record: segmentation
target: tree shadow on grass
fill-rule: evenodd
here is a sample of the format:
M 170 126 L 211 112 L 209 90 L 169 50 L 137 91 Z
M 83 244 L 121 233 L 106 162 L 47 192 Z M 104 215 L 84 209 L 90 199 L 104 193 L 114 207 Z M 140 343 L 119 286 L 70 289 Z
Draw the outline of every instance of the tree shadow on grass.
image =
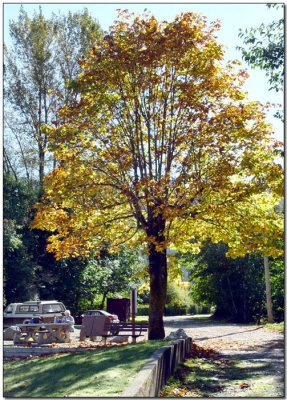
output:
M 153 352 L 159 347 L 158 343 L 139 343 L 134 345 L 115 347 L 98 350 L 89 351 L 79 354 L 60 355 L 17 362 L 9 363 L 4 371 L 4 393 L 6 397 L 60 397 L 77 392 L 85 391 L 89 393 L 90 397 L 97 397 L 97 391 L 105 390 L 109 394 L 116 393 L 122 390 L 129 379 L 133 375 L 142 367 Z

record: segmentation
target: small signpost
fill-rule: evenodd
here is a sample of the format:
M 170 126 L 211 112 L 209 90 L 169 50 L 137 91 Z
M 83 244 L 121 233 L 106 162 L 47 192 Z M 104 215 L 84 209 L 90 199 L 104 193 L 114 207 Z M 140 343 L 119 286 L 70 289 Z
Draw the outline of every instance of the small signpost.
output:
M 136 285 L 134 284 L 130 284 L 131 292 L 131 307 L 132 325 L 133 343 L 137 342 L 136 341 L 134 336 L 135 334 L 135 320 L 137 308 L 137 292 Z

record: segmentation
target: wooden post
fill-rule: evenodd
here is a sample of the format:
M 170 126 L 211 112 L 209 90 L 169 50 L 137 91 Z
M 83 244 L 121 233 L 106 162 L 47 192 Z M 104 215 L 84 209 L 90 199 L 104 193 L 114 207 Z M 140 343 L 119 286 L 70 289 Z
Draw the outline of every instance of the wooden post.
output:
M 136 342 L 135 333 L 135 322 L 136 304 L 136 291 L 133 287 L 132 289 L 132 321 L 132 342 L 134 343 Z

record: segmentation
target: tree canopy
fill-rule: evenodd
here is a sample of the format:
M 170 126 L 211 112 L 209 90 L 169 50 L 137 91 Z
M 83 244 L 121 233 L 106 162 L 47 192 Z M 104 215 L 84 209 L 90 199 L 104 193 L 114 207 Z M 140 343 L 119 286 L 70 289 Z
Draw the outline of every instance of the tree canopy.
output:
M 187 253 L 178 255 L 180 263 L 188 269 L 191 283 L 191 297 L 198 304 L 203 304 L 215 306 L 215 311 L 214 316 L 220 318 L 228 318 L 238 322 L 249 322 L 253 321 L 258 323 L 261 317 L 266 316 L 266 307 L 264 275 L 263 260 L 261 254 L 255 252 L 233 259 L 226 256 L 227 246 L 223 243 L 212 244 L 207 241 L 198 255 Z M 271 279 L 271 288 L 274 314 L 277 321 L 283 320 L 284 286 L 283 257 L 275 260 L 270 259 Z
M 57 281 L 57 264 L 52 254 L 47 253 L 45 247 L 48 233 L 35 229 L 31 230 L 29 226 L 33 215 L 32 206 L 40 197 L 42 181 L 46 172 L 53 168 L 52 156 L 47 151 L 47 137 L 40 129 L 42 124 L 51 123 L 56 120 L 57 108 L 64 102 L 76 98 L 77 94 L 64 83 L 68 79 L 75 78 L 80 68 L 77 62 L 83 52 L 88 51 L 96 37 L 101 34 L 99 24 L 91 17 L 86 9 L 81 12 L 69 13 L 65 16 L 53 14 L 49 19 L 42 12 L 41 7 L 31 16 L 21 7 L 18 17 L 14 20 L 9 21 L 9 26 L 11 42 L 6 42 L 4 48 L 4 108 L 3 195 L 3 211 L 4 221 L 3 226 L 4 248 L 3 255 L 4 277 L 4 303 L 30 300 L 40 298 L 44 299 L 55 298 L 54 291 L 58 284 L 60 293 L 62 282 Z M 73 275 L 75 260 L 65 260 L 65 265 L 72 270 L 70 275 Z M 69 280 L 71 294 L 78 282 Z M 78 300 L 74 296 L 67 305 Z
M 206 18 L 194 13 L 183 13 L 171 22 L 158 22 L 152 15 L 132 16 L 125 10 L 106 35 L 98 41 L 81 62 L 82 71 L 73 85 L 81 95 L 73 104 L 66 104 L 59 112 L 58 123 L 43 128 L 49 139 L 49 147 L 60 164 L 46 179 L 44 195 L 33 226 L 54 232 L 49 241 L 48 249 L 56 254 L 57 258 L 90 254 L 96 247 L 99 251 L 104 239 L 116 250 L 123 242 L 128 246 L 145 246 L 149 259 L 150 289 L 150 321 L 149 338 L 156 339 L 164 337 L 162 316 L 166 297 L 167 270 L 166 251 L 168 247 L 194 246 L 201 236 L 214 235 L 213 225 L 219 223 L 229 226 L 236 206 L 266 191 L 281 192 L 282 168 L 274 162 L 276 143 L 271 139 L 272 127 L 265 122 L 264 106 L 257 102 L 249 102 L 241 88 L 247 76 L 245 71 L 239 69 L 236 61 L 224 66 L 222 46 L 217 43 L 215 35 L 220 26 L 217 21 L 208 25 Z
M 215 311 L 214 316 L 220 318 L 229 318 L 237 322 L 245 322 L 258 321 L 263 311 L 264 295 L 264 274 L 262 256 L 255 253 L 246 255 L 242 258 L 232 259 L 226 257 L 227 246 L 222 243 L 215 244 L 206 243 L 198 255 L 193 255 L 189 254 L 184 257 L 183 263 L 190 262 L 191 296 L 196 302 L 215 306 Z
M 242 52 L 244 60 L 253 67 L 258 67 L 264 70 L 268 78 L 271 89 L 275 89 L 277 91 L 283 91 L 284 81 L 284 15 L 283 17 L 284 10 L 283 5 L 275 4 L 267 4 L 268 7 L 282 8 L 282 18 L 274 21 L 269 24 L 262 24 L 258 27 L 247 29 L 243 32 L 241 29 L 239 36 L 243 38 L 244 44 L 248 48 L 238 47 Z
M 38 179 L 43 182 L 46 170 L 51 170 L 52 164 L 47 149 L 47 135 L 41 129 L 42 124 L 50 124 L 57 119 L 57 109 L 64 103 L 77 95 L 65 85 L 65 81 L 76 77 L 79 72 L 78 60 L 83 52 L 88 51 L 93 42 L 101 33 L 98 23 L 92 19 L 87 10 L 65 16 L 53 14 L 52 18 L 46 18 L 43 14 L 41 8 L 31 18 L 22 6 L 18 18 L 18 20 L 9 22 L 10 34 L 13 43 L 4 46 L 4 72 L 5 76 L 4 87 L 5 113 L 5 142 L 7 155 L 14 162 L 20 160 L 20 164 L 24 169 L 28 179 L 35 177 L 35 168 L 38 168 Z M 20 157 L 11 153 L 11 147 L 19 148 Z M 17 147 L 13 142 L 17 141 Z

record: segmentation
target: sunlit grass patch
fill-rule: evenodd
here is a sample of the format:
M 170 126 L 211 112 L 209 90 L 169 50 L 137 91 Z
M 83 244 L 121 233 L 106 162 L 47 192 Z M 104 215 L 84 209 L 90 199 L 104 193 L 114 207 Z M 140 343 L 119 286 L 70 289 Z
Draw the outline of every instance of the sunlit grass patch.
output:
M 284 321 L 283 321 L 279 323 L 268 323 L 263 326 L 269 329 L 284 333 Z
M 112 347 L 84 352 L 80 354 L 67 354 L 55 355 L 43 358 L 38 358 L 9 362 L 4 362 L 4 397 L 10 397 L 111 397 L 119 395 L 128 385 L 137 373 L 144 365 L 155 350 L 167 343 L 160 341 L 148 341 L 130 345 Z

